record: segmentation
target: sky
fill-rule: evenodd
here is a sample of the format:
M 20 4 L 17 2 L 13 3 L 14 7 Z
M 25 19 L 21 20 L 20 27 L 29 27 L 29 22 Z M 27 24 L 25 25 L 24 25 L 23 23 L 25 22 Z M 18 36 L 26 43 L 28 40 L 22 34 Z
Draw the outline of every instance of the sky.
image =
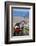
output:
M 29 16 L 29 9 L 17 9 L 13 8 L 13 16 Z

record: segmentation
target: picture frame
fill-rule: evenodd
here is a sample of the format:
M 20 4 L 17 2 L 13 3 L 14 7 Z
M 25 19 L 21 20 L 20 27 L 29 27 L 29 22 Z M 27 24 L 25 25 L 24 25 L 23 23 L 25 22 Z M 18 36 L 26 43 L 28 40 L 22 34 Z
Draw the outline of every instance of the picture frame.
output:
M 5 2 L 5 44 L 13 44 L 13 43 L 26 43 L 26 42 L 35 42 L 35 3 L 27 3 L 27 2 L 12 2 L 12 1 L 7 1 Z M 20 33 L 16 33 L 19 32 L 19 30 L 21 30 L 22 28 L 21 28 L 22 22 L 24 21 L 24 24 L 25 26 L 24 27 L 23 30 L 22 30 L 23 32 Z M 18 26 L 17 26 L 18 25 L 17 23 L 19 22 L 19 23 L 21 23 L 21 24 L 19 24 L 20 25 L 20 29 L 18 29 L 18 30 L 16 29 Z M 15 27 L 14 25 L 16 25 Z M 29 26 L 27 26 L 28 24 Z M 15 32 L 17 30 L 17 32 Z M 28 27 L 28 28 L 25 28 Z M 15 30 L 14 30 L 15 29 Z M 24 30 L 24 31 L 23 30 Z M 23 33 L 24 32 L 24 33 Z

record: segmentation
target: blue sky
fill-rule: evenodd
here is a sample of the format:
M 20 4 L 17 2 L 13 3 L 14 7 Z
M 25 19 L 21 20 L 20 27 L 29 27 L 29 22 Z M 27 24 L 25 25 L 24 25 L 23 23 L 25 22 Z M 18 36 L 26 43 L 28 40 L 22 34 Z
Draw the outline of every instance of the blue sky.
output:
M 29 16 L 29 9 L 15 9 L 14 7 L 13 12 L 13 16 Z

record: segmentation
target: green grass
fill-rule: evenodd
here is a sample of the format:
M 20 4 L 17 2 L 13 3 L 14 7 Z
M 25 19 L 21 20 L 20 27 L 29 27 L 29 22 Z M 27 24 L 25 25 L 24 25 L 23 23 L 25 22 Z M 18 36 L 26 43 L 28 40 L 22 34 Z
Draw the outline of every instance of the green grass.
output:
M 24 29 L 23 27 L 23 31 L 28 32 L 29 31 L 29 27 L 25 27 Z

